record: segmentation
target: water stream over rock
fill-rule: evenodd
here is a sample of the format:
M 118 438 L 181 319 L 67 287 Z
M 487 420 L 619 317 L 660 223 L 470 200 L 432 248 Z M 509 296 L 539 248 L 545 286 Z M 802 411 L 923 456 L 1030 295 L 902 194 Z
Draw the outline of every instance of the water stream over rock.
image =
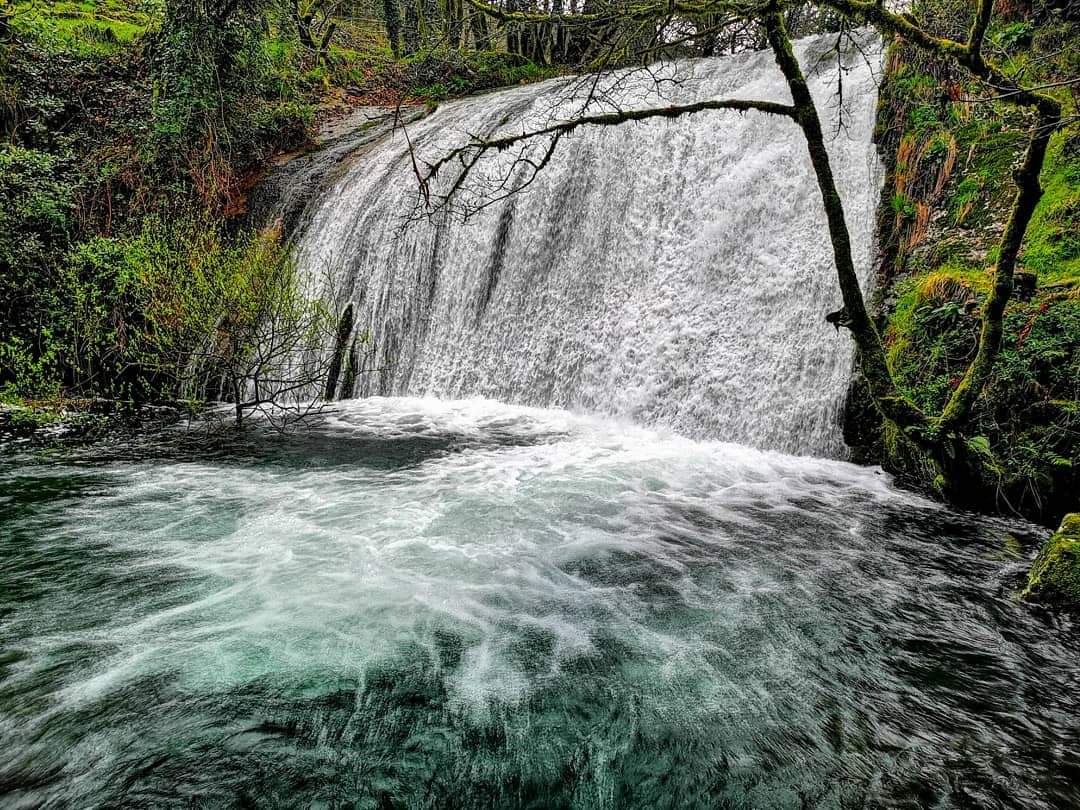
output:
M 317 202 L 297 247 L 300 266 L 312 279 L 333 289 L 339 311 L 352 301 L 359 350 L 368 370 L 338 396 L 391 395 L 472 396 L 618 416 L 697 438 L 714 438 L 804 454 L 840 456 L 839 411 L 851 371 L 852 343 L 824 322 L 824 314 L 839 307 L 839 295 L 822 205 L 801 132 L 793 121 L 759 113 L 713 112 L 622 126 L 584 128 L 563 140 L 550 163 L 524 192 L 488 206 L 464 224 L 451 217 L 411 223 L 403 232 L 387 226 L 409 213 L 418 193 L 408 142 L 427 160 L 439 157 L 465 137 L 528 130 L 568 116 L 581 104 L 582 84 L 561 79 L 447 104 L 422 122 L 368 146 Z M 839 96 L 835 37 L 811 38 L 797 46 L 832 136 L 829 145 L 865 287 L 870 281 L 873 226 L 883 175 L 872 139 L 882 49 L 876 35 L 862 31 L 842 53 L 843 93 Z M 607 77 L 601 87 L 608 102 L 628 109 L 708 98 L 790 99 L 770 53 L 753 53 Z M 510 150 L 477 169 L 465 202 L 490 201 L 490 185 L 514 155 Z

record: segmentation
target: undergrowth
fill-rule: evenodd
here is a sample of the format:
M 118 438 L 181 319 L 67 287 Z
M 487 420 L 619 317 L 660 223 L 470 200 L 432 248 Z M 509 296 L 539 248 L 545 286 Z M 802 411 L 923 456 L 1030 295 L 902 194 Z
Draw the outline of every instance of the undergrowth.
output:
M 976 353 L 982 303 L 990 288 L 999 237 L 1015 192 L 1011 174 L 1023 150 L 1030 121 L 1025 112 L 999 100 L 974 101 L 994 93 L 968 80 L 953 66 L 932 61 L 912 48 L 892 46 L 879 115 L 879 139 L 890 156 L 889 184 L 880 237 L 885 249 L 880 283 L 888 359 L 904 392 L 925 412 L 939 413 Z M 1042 176 L 1044 194 L 1024 239 L 1013 298 L 1006 312 L 1004 344 L 991 379 L 979 399 L 967 431 L 966 451 L 980 463 L 970 499 L 1052 522 L 1080 504 L 1080 133 L 1075 123 L 1054 135 Z M 1080 41 L 1080 25 L 1049 7 L 1038 25 L 1001 16 L 990 32 L 991 43 L 1010 73 L 1030 84 L 1054 84 L 1080 75 L 1080 49 L 1068 45 Z M 934 489 L 933 466 L 896 436 L 881 432 L 880 461 L 924 488 Z M 943 33 L 964 15 L 948 1 L 922 2 L 913 11 L 922 18 L 939 14 Z M 1066 117 L 1077 115 L 1077 87 L 1064 84 L 1049 88 L 1064 104 Z

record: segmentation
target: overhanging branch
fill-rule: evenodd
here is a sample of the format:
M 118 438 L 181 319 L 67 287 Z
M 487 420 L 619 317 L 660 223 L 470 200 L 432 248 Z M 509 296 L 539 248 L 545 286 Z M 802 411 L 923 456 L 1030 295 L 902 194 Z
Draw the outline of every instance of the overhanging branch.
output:
M 1021 86 L 1010 78 L 998 67 L 984 58 L 982 48 L 993 9 L 993 0 L 980 0 L 968 42 L 962 43 L 947 38 L 935 36 L 924 30 L 908 16 L 888 11 L 882 4 L 873 0 L 818 0 L 823 4 L 853 19 L 873 25 L 884 31 L 900 36 L 903 40 L 927 52 L 956 62 L 986 83 L 1007 94 L 1007 100 L 1017 105 L 1035 107 L 1044 115 L 1061 117 L 1061 104 L 1053 97 Z
M 490 139 L 474 138 L 462 146 L 456 148 L 434 162 L 427 164 L 427 170 L 419 177 L 421 195 L 430 209 L 431 192 L 430 184 L 444 167 L 455 162 L 459 168 L 458 175 L 442 198 L 446 202 L 460 190 L 467 176 L 485 153 L 493 151 L 500 152 L 523 142 L 546 137 L 552 138 L 538 164 L 519 157 L 520 162 L 531 163 L 535 174 L 549 162 L 560 139 L 578 128 L 588 126 L 612 126 L 634 121 L 644 121 L 654 119 L 670 119 L 711 110 L 731 110 L 743 113 L 753 111 L 795 118 L 797 110 L 791 105 L 761 100 L 741 99 L 720 99 L 663 107 L 620 111 L 583 116 L 556 123 L 534 130 Z
M 478 0 L 468 0 L 470 5 L 487 15 L 502 22 L 582 24 L 613 21 L 638 22 L 659 19 L 674 14 L 691 17 L 729 11 L 736 5 L 730 2 L 687 2 L 683 0 L 673 0 L 661 2 L 631 4 L 624 7 L 616 7 L 606 13 L 579 12 L 575 13 L 556 13 L 521 11 L 512 11 Z

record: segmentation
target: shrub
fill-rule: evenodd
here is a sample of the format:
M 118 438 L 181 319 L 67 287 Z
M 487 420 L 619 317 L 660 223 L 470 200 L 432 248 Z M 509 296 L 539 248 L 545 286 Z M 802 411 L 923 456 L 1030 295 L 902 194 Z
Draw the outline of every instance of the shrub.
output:
M 230 239 L 219 229 L 192 218 L 171 222 L 148 218 L 139 234 L 128 239 L 97 238 L 77 246 L 69 256 L 62 273 L 61 296 L 64 302 L 57 337 L 72 391 L 85 395 L 102 395 L 138 401 L 161 397 L 194 400 L 233 398 L 250 383 L 270 383 L 282 377 L 276 371 L 300 348 L 329 330 L 329 320 L 319 304 L 309 301 L 301 290 L 294 263 L 275 232 L 249 233 Z M 277 394 L 272 385 L 264 393 Z
M 66 248 L 75 191 L 60 178 L 62 162 L 57 156 L 8 144 L 0 146 L 0 340 L 7 341 L 19 335 L 26 341 L 40 330 L 53 303 L 55 265 Z M 0 383 L 10 381 L 14 373 L 6 362 L 0 369 Z

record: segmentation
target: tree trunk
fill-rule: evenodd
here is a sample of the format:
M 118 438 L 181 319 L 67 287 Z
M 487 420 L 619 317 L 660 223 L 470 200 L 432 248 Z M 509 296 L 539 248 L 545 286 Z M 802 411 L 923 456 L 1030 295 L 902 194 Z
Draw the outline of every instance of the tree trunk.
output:
M 349 303 L 343 312 L 339 321 L 335 339 L 335 345 L 324 389 L 324 399 L 331 402 L 335 397 L 338 381 L 345 359 L 348 342 L 353 328 L 354 313 L 352 303 Z
M 435 47 L 441 41 L 441 24 L 439 4 L 438 0 L 423 0 L 422 31 L 424 45 L 429 48 Z
M 399 10 L 397 0 L 383 0 L 383 4 L 384 22 L 392 54 L 396 59 L 400 56 L 401 44 L 400 45 L 401 29 Z
M 412 54 L 418 51 L 420 43 L 419 18 L 417 3 L 421 0 L 405 0 L 404 15 L 402 32 L 405 54 Z
M 455 49 L 460 49 L 462 45 L 464 16 L 463 0 L 445 0 L 444 15 L 444 25 L 448 47 Z
M 331 40 L 337 29 L 337 23 L 334 21 L 328 21 L 327 26 L 318 45 L 317 52 L 317 59 L 321 62 L 326 56 L 328 52 Z
M 470 15 L 470 26 L 472 33 L 475 48 L 479 50 L 493 50 L 493 45 L 486 15 L 474 9 Z
M 301 11 L 300 4 L 300 0 L 294 0 L 293 5 L 293 15 L 297 30 L 299 40 L 302 46 L 311 50 L 315 50 L 315 43 L 312 28 L 314 16 L 312 13 Z
M 796 119 L 803 131 L 823 202 L 844 306 L 840 313 L 835 313 L 834 324 L 845 326 L 851 331 L 857 346 L 860 364 L 874 401 L 883 415 L 907 433 L 920 434 L 928 425 L 925 415 L 899 393 L 889 370 L 883 345 L 877 328 L 867 312 L 854 263 L 841 199 L 832 172 L 818 113 L 804 75 L 793 52 L 780 12 L 774 9 L 766 14 L 764 20 L 768 40 L 778 64 L 788 84 L 797 113 Z
M 242 393 L 240 389 L 239 378 L 235 375 L 233 375 L 231 383 L 234 401 L 235 427 L 241 430 L 243 421 L 243 408 Z

